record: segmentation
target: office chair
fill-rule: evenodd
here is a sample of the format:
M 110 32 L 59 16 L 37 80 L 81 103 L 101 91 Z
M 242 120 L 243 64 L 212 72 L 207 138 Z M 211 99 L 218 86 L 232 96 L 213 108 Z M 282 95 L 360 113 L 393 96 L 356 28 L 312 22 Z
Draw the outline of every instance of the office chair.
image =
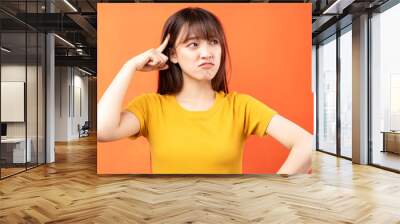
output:
M 85 121 L 84 125 L 81 128 L 80 126 L 79 133 L 79 138 L 82 137 L 87 137 L 89 134 L 90 124 L 89 126 L 89 121 Z

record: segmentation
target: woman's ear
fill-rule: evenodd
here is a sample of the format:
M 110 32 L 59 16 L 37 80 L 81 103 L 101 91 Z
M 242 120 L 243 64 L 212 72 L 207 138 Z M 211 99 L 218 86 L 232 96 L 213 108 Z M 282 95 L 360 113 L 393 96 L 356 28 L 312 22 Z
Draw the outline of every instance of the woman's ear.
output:
M 171 49 L 169 57 L 170 61 L 175 64 L 178 62 L 177 57 L 175 50 L 176 49 Z

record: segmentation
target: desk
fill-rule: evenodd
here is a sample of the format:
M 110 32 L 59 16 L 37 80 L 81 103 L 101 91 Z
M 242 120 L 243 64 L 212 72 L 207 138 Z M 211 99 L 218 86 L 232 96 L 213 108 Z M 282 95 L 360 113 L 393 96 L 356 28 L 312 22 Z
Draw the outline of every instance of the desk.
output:
M 381 152 L 390 152 L 400 154 L 400 131 L 384 131 L 380 133 L 383 133 L 383 151 Z
M 1 154 L 2 158 L 6 160 L 6 162 L 11 163 L 20 163 L 31 162 L 31 146 L 32 142 L 30 138 L 27 138 L 27 146 L 28 146 L 26 151 L 27 155 L 25 153 L 25 138 L 8 138 L 4 139 L 1 139 L 2 150 Z M 25 161 L 26 159 L 27 157 L 27 161 Z

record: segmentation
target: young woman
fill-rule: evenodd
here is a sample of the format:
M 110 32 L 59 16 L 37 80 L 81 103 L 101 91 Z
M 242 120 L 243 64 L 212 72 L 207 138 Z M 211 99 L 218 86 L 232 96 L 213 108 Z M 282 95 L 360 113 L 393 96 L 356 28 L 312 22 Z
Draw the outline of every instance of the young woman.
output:
M 251 96 L 234 92 L 229 94 L 226 78 L 226 61 L 229 61 L 227 44 L 222 25 L 216 16 L 202 8 L 185 8 L 169 17 L 163 28 L 161 45 L 155 49 L 150 49 L 134 57 L 126 62 L 105 92 L 98 104 L 98 129 L 97 136 L 99 141 L 110 141 L 128 137 L 134 139 L 142 135 L 149 140 L 151 147 L 152 173 L 225 173 L 242 173 L 242 158 L 243 144 L 249 135 L 269 135 L 291 150 L 288 157 L 277 173 L 284 174 L 306 173 L 310 169 L 312 148 L 312 135 L 291 121 L 281 116 L 275 111 Z M 159 70 L 158 92 L 143 94 L 133 99 L 126 109 L 122 110 L 122 105 L 125 94 L 136 71 L 152 71 Z

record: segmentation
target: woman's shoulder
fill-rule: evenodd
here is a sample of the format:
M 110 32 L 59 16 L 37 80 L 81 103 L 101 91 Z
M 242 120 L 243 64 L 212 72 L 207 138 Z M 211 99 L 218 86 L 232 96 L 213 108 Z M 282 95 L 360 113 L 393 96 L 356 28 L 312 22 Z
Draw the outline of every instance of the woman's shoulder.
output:
M 225 94 L 226 99 L 228 99 L 228 102 L 235 108 L 243 109 L 244 111 L 249 112 L 249 110 L 253 110 L 265 112 L 275 114 L 273 113 L 278 113 L 271 108 L 270 108 L 268 104 L 264 103 L 264 101 L 259 98 L 246 93 L 232 92 L 231 93 Z
M 250 95 L 245 93 L 242 93 L 234 91 L 227 93 L 221 92 L 219 93 L 229 101 L 236 102 L 246 102 L 246 101 L 254 99 L 255 98 Z
M 132 98 L 130 102 L 135 102 L 145 104 L 156 104 L 166 100 L 170 96 L 166 95 L 162 95 L 158 93 L 154 92 L 150 92 L 146 93 L 142 93 Z
M 162 95 L 156 92 L 150 92 L 146 93 L 142 93 L 138 95 L 135 97 L 133 98 L 135 99 L 137 98 L 151 100 L 156 100 L 165 99 L 170 97 L 170 95 L 164 94 L 166 95 Z

